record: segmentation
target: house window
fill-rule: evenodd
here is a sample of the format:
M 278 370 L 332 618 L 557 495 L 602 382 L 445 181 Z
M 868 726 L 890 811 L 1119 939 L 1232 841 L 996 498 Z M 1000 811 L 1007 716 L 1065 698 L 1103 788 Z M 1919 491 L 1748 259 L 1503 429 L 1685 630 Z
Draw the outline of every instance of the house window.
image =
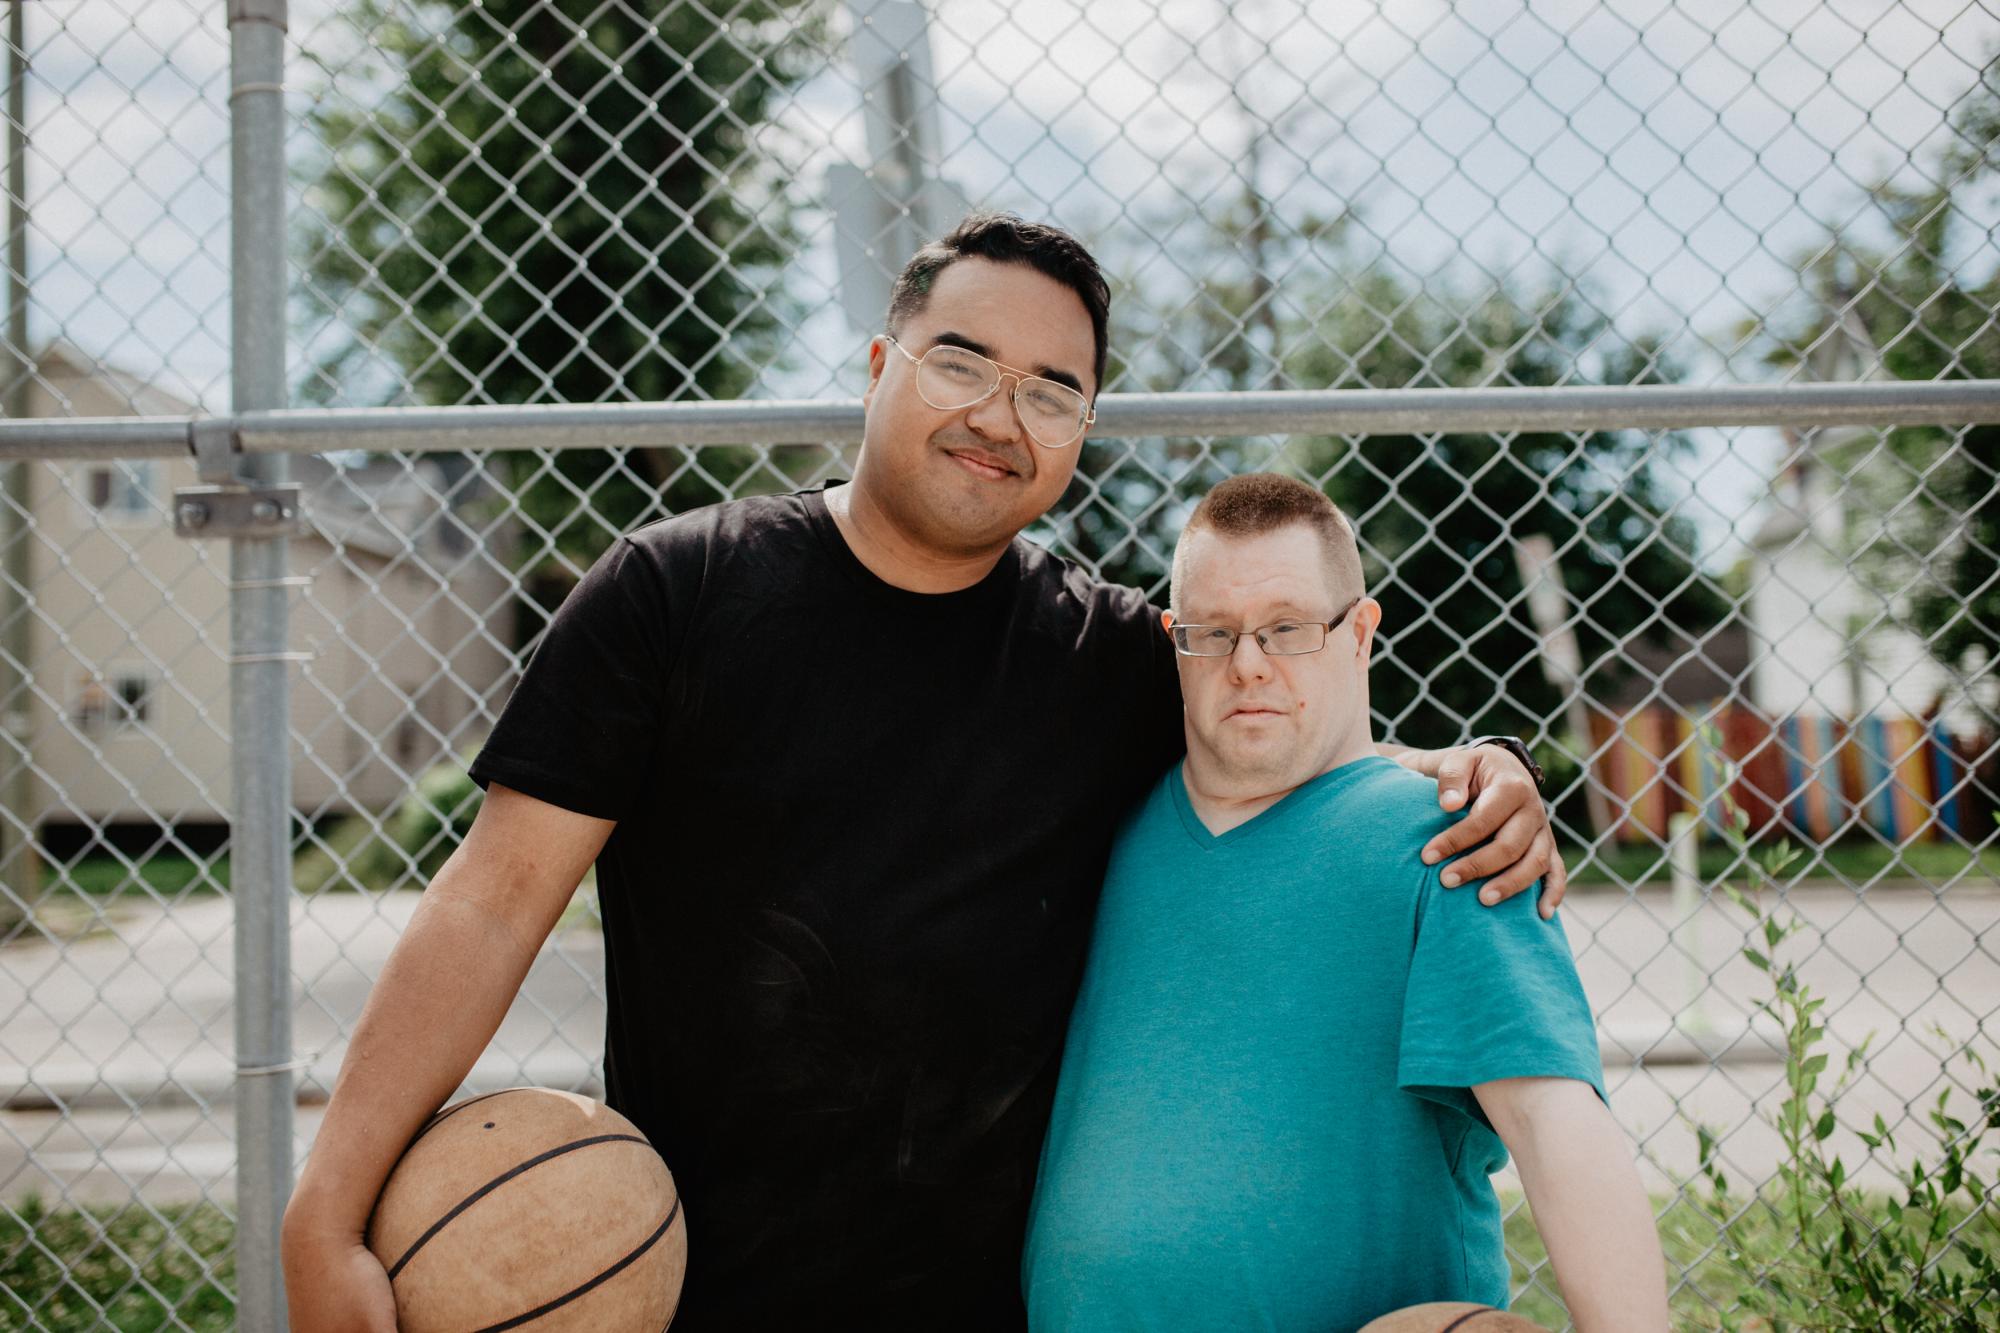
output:
M 132 460 L 93 464 L 85 469 L 82 482 L 82 497 L 92 512 L 104 520 L 127 524 L 147 521 L 159 514 L 157 462 L 153 460 Z
M 79 678 L 78 688 L 71 710 L 73 719 L 81 731 L 91 735 L 112 735 L 148 725 L 152 720 L 155 686 L 153 674 L 143 668 L 116 668 L 106 675 L 85 675 Z

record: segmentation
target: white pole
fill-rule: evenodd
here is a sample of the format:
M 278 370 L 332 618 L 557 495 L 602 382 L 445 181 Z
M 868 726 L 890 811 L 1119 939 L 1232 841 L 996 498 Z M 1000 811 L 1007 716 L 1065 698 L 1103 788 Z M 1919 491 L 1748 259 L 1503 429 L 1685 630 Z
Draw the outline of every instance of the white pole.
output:
M 1671 892 L 1671 939 L 1681 952 L 1685 966 L 1682 1000 L 1674 1024 L 1690 1036 L 1700 1037 L 1714 1031 L 1700 1003 L 1708 977 L 1701 944 L 1700 914 L 1703 903 L 1699 871 L 1700 817 L 1684 811 L 1669 818 L 1669 861 Z

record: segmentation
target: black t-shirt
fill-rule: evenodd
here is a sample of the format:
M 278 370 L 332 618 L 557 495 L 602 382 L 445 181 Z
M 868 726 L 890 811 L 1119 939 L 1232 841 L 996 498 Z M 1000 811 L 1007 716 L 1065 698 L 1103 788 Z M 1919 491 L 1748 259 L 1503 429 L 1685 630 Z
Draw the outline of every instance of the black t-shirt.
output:
M 690 1220 L 690 1269 L 677 1329 L 760 1328 L 854 1320 L 885 1328 L 1018 1328 L 1021 1231 L 1101 880 L 1118 817 L 1181 751 L 1180 703 L 1170 644 L 1139 592 L 1105 584 L 1018 538 L 986 579 L 962 592 L 927 596 L 886 585 L 855 559 L 817 492 L 730 502 L 658 522 L 616 542 L 561 608 L 471 773 L 573 811 L 619 821 L 597 864 L 607 951 L 607 1099 L 647 1134 L 677 1176 Z

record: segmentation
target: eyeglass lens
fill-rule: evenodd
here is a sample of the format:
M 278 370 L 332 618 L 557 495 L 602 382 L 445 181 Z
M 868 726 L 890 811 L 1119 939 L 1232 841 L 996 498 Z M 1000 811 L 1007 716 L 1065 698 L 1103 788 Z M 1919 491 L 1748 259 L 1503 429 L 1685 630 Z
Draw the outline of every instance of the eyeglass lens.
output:
M 1315 652 L 1324 647 L 1328 626 L 1318 622 L 1281 622 L 1251 631 L 1263 652 L 1272 655 L 1288 655 Z M 1177 647 L 1185 654 L 1197 656 L 1227 656 L 1235 653 L 1240 633 L 1223 626 L 1189 626 L 1175 626 L 1173 632 Z
M 939 410 L 956 410 L 973 405 L 991 393 L 1000 382 L 1001 372 L 993 361 L 964 349 L 940 345 L 928 351 L 918 364 L 918 388 L 925 401 Z M 1037 378 L 1022 378 L 1016 388 L 1012 399 L 1028 432 L 1046 447 L 1063 447 L 1076 439 L 1084 427 L 1088 404 L 1082 395 L 1064 385 Z

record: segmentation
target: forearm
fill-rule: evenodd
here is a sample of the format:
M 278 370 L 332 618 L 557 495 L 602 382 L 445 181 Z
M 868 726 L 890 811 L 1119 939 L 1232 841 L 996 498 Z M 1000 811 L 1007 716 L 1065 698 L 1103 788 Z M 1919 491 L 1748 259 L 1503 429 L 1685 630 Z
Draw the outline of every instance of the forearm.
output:
M 1571 1316 L 1580 1332 L 1668 1328 L 1663 1259 L 1652 1213 L 1622 1135 L 1607 1117 L 1598 1132 L 1581 1134 L 1560 1147 L 1561 1160 L 1546 1169 L 1522 1169 L 1523 1181 L 1535 1220 L 1549 1252 Z
M 460 1083 L 499 1026 L 533 960 L 537 946 L 481 900 L 449 891 L 448 870 L 425 896 L 373 988 L 348 1047 L 326 1113 L 288 1211 L 286 1227 L 360 1234 L 381 1186 L 414 1133 Z
M 1565 1080 L 1513 1080 L 1518 1084 L 1566 1084 L 1558 1096 L 1531 1097 L 1493 1117 L 1517 1162 L 1536 1226 L 1549 1252 L 1570 1316 L 1581 1333 L 1666 1329 L 1669 1323 L 1663 1258 L 1650 1206 L 1637 1174 L 1626 1135 L 1587 1085 Z M 1486 1090 L 1502 1085 L 1482 1085 L 1481 1104 L 1489 1104 Z

